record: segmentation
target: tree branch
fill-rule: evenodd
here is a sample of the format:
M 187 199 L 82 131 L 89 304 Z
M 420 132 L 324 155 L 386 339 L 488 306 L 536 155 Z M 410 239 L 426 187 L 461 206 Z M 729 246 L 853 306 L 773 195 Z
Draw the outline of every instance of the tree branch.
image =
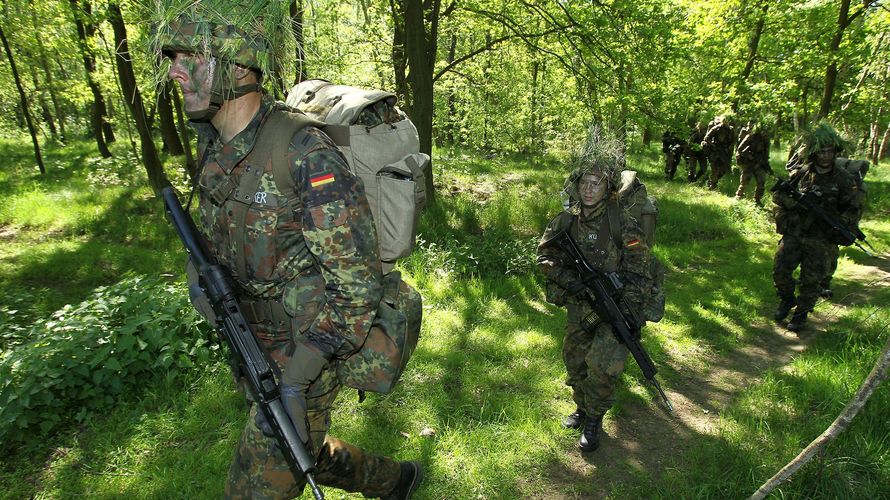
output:
M 796 457 L 765 483 L 751 496 L 748 500 L 761 500 L 808 462 L 818 453 L 822 452 L 826 446 L 848 427 L 852 420 L 862 408 L 874 391 L 887 376 L 890 368 L 890 339 L 888 339 L 871 372 L 866 378 L 853 398 L 828 428 L 818 437 L 814 440 Z

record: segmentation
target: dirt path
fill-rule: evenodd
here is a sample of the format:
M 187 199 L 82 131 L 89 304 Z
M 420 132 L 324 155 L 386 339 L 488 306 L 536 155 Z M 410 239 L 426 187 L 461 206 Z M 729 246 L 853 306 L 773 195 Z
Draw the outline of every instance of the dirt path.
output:
M 794 357 L 805 349 L 816 335 L 845 313 L 847 304 L 861 299 L 870 287 L 890 285 L 890 262 L 886 259 L 873 265 L 849 264 L 841 278 L 854 284 L 846 287 L 847 293 L 826 303 L 820 302 L 810 320 L 807 328 L 798 335 L 770 322 L 762 322 L 752 325 L 757 331 L 753 341 L 727 354 L 710 357 L 703 370 L 688 373 L 685 379 L 673 380 L 670 388 L 664 388 L 675 408 L 673 414 L 668 413 L 659 402 L 653 401 L 651 405 L 630 404 L 622 407 L 620 417 L 607 419 L 601 448 L 593 454 L 583 455 L 576 449 L 570 450 L 568 460 L 553 466 L 548 473 L 552 488 L 547 493 L 535 494 L 534 499 L 605 498 L 621 481 L 637 482 L 640 474 L 659 476 L 666 466 L 674 462 L 674 457 L 682 456 L 699 442 L 700 436 L 719 436 L 719 415 L 746 387 L 758 382 L 767 371 L 787 366 Z M 593 495 L 577 493 L 576 484 L 598 485 Z

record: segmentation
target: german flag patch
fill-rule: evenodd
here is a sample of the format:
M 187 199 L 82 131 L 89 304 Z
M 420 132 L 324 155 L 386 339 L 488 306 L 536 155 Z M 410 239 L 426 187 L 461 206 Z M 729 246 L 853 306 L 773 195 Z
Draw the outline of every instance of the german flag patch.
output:
M 638 239 L 634 239 L 627 242 L 626 247 L 631 248 L 636 246 L 640 244 L 640 240 Z
M 331 173 L 326 173 L 310 178 L 310 183 L 311 187 L 318 187 L 335 181 L 334 175 Z

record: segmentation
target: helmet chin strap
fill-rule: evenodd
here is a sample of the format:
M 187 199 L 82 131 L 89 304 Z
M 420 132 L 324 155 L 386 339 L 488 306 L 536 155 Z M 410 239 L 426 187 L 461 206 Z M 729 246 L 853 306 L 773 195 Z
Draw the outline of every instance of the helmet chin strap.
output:
M 208 106 L 206 109 L 189 112 L 185 112 L 190 121 L 209 122 L 215 116 L 224 103 L 224 102 L 238 98 L 253 92 L 258 92 L 262 90 L 261 84 L 257 82 L 239 86 L 226 85 L 223 81 L 223 74 L 227 72 L 230 76 L 232 72 L 218 71 L 218 59 L 214 57 L 211 60 L 212 80 L 210 98 Z M 233 66 L 235 63 L 225 62 L 223 63 Z

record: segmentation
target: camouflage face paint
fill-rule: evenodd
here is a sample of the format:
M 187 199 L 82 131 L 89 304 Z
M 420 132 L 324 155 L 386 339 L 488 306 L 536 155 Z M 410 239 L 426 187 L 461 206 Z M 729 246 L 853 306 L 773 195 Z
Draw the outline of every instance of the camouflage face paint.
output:
M 169 77 L 179 84 L 183 97 L 183 105 L 185 113 L 192 113 L 205 110 L 209 107 L 215 63 L 215 58 L 208 59 L 201 55 L 183 52 L 176 52 L 173 58 L 168 73 Z
M 599 203 L 604 198 L 608 183 L 602 175 L 588 174 L 584 174 L 578 183 L 578 191 L 581 198 L 581 202 L 584 207 L 592 207 Z

